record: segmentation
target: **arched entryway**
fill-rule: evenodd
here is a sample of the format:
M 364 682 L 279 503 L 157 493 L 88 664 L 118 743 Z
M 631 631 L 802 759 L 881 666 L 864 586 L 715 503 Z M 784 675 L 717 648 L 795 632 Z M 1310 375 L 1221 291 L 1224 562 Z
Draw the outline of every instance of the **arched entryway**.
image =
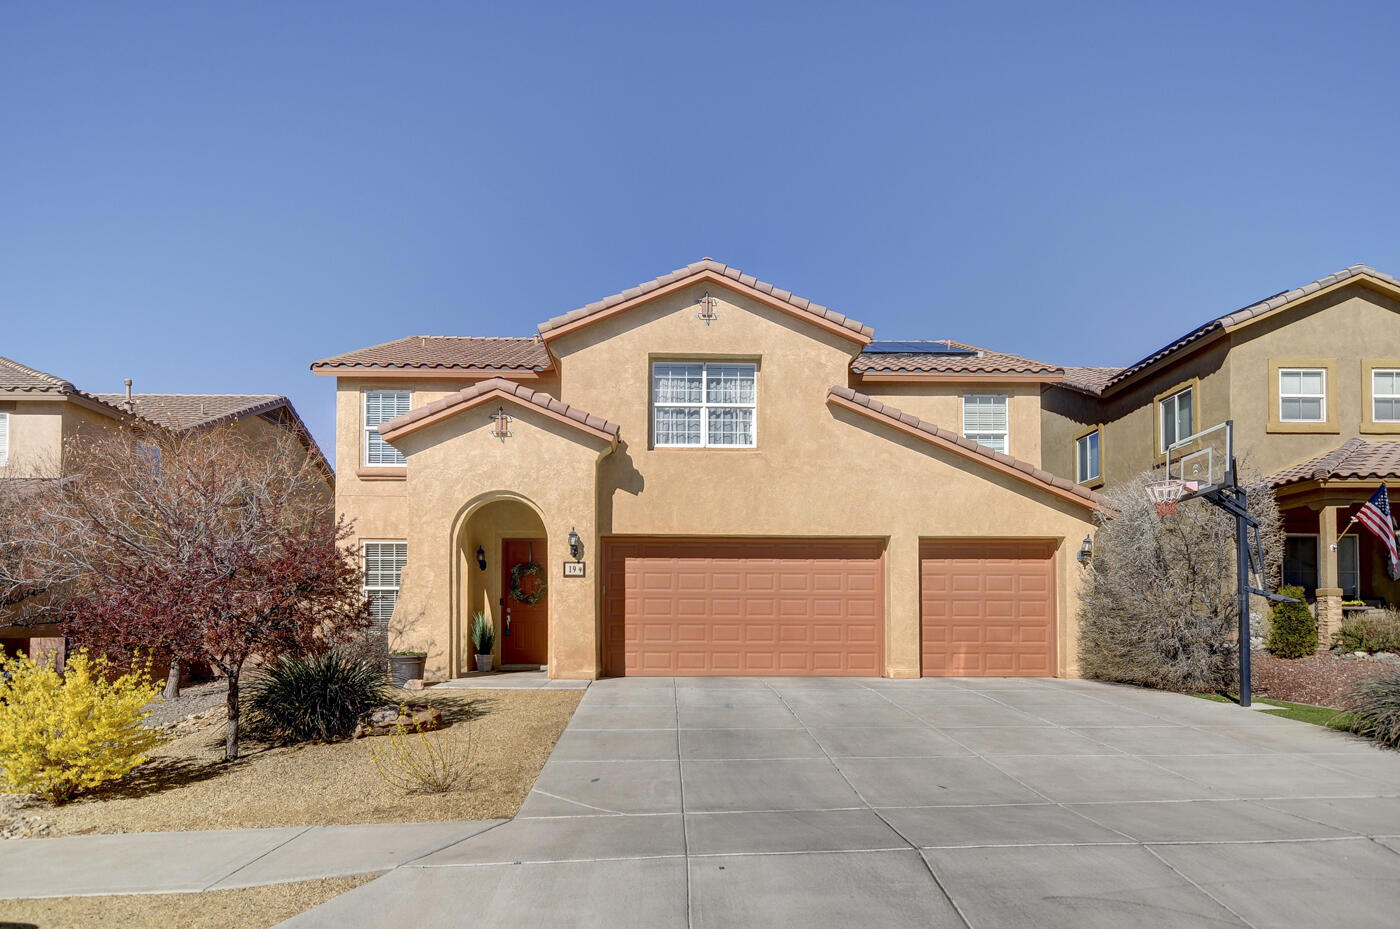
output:
M 484 614 L 497 633 L 493 654 L 495 667 L 547 666 L 549 660 L 548 625 L 549 573 L 547 535 L 542 517 L 532 503 L 516 495 L 502 494 L 486 497 L 468 510 L 458 534 L 459 565 L 457 611 L 458 670 L 460 674 L 475 668 L 470 628 L 477 613 Z

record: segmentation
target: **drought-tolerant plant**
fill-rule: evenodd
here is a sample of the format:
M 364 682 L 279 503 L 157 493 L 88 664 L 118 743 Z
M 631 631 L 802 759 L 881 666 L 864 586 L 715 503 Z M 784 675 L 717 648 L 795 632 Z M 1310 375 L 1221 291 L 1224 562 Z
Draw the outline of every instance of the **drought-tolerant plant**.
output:
M 492 655 L 495 638 L 494 627 L 482 611 L 478 611 L 474 614 L 471 629 L 471 638 L 476 655 Z
M 362 714 L 387 702 L 388 696 L 384 668 L 376 662 L 340 649 L 332 649 L 321 654 L 299 657 L 285 656 L 275 661 L 248 685 L 251 728 L 271 739 L 284 742 L 333 741 L 351 736 Z
M 142 725 L 149 713 L 144 707 L 159 696 L 161 689 L 143 668 L 118 674 L 104 656 L 92 657 L 82 650 L 69 657 L 65 673 L 25 656 L 4 660 L 0 684 L 0 785 L 7 791 L 40 795 L 59 805 L 81 792 L 121 778 L 149 759 L 147 754 L 163 740 L 160 732 Z
M 370 751 L 377 772 L 388 785 L 404 793 L 444 793 L 468 784 L 475 764 L 471 726 L 461 725 L 462 734 L 458 736 L 455 731 L 430 735 L 418 725 L 399 724 L 391 734 L 371 740 Z M 408 713 L 406 706 L 402 711 L 405 717 Z
M 1225 692 L 1237 686 L 1237 600 L 1234 519 L 1202 499 L 1183 501 L 1175 515 L 1159 517 L 1145 493 L 1145 484 L 1155 476 L 1149 474 L 1116 486 L 1106 492 L 1114 512 L 1101 515 L 1093 543 L 1093 558 L 1084 569 L 1080 592 L 1079 660 L 1081 671 L 1089 677 L 1188 692 Z M 1254 476 L 1245 480 L 1250 506 L 1261 524 L 1265 566 L 1279 564 L 1282 535 L 1277 505 L 1266 483 Z M 1266 587 L 1271 579 L 1255 579 L 1255 586 Z
M 1298 586 L 1284 586 L 1278 591 L 1281 595 L 1293 598 L 1299 602 L 1292 603 L 1277 603 L 1273 606 L 1267 649 L 1275 656 L 1288 659 L 1298 659 L 1314 654 L 1318 646 L 1317 623 L 1304 600 L 1305 590 Z
M 1348 617 L 1334 635 L 1332 646 L 1347 652 L 1364 651 L 1370 653 L 1382 651 L 1400 651 L 1400 610 L 1361 612 Z
M 1389 672 L 1379 677 L 1359 682 L 1350 690 L 1348 707 L 1352 713 L 1351 731 L 1367 737 L 1388 748 L 1400 749 L 1400 673 Z

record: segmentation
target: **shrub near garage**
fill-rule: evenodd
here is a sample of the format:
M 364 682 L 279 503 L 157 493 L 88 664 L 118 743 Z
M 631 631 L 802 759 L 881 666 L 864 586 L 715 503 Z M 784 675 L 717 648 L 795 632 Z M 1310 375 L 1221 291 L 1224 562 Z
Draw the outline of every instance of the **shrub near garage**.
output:
M 0 682 L 0 784 L 10 791 L 42 795 L 55 804 L 63 803 L 79 793 L 119 779 L 147 760 L 147 753 L 163 740 L 159 733 L 142 725 L 149 713 L 143 708 L 158 697 L 161 689 L 143 669 L 117 674 L 104 656 L 92 658 L 81 650 L 69 659 L 65 674 L 23 656 L 4 661 L 4 680 Z
M 1302 658 L 1315 653 L 1318 647 L 1317 623 L 1303 599 L 1306 593 L 1302 587 L 1289 585 L 1280 588 L 1279 594 L 1299 601 L 1295 603 L 1278 603 L 1273 607 L 1267 646 L 1269 652 L 1281 658 L 1292 659 Z

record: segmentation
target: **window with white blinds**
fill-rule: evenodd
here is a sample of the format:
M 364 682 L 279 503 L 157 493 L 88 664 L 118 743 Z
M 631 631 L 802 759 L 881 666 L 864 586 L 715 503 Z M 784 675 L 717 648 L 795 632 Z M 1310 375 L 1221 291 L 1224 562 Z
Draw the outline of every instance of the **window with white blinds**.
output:
M 374 619 L 376 631 L 386 632 L 396 604 L 406 560 L 406 542 L 364 542 L 363 549 L 364 590 Z
M 1009 420 L 1008 397 L 1004 395 L 964 395 L 963 400 L 963 432 L 964 436 L 996 451 L 1008 453 Z
M 756 365 L 728 363 L 680 363 L 667 362 L 653 364 L 653 438 L 655 447 L 754 447 L 756 443 Z
M 403 454 L 383 439 L 379 432 L 379 425 L 409 412 L 411 396 L 409 391 L 385 391 L 365 391 L 363 418 L 365 434 L 365 464 L 371 466 L 402 466 L 406 463 Z
M 7 412 L 0 412 L 0 467 L 7 465 L 9 456 L 10 414 Z

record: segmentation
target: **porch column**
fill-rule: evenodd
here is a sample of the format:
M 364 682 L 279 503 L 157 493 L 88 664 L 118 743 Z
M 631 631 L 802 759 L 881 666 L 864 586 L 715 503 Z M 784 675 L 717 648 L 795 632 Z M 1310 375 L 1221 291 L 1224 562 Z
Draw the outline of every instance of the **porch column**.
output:
M 1316 612 L 1318 628 L 1319 649 L 1324 650 L 1330 647 L 1333 634 L 1339 629 L 1342 619 L 1342 605 L 1343 592 L 1339 585 L 1338 553 L 1335 549 L 1338 535 L 1338 514 L 1341 508 L 1337 506 L 1324 506 L 1319 513 L 1318 587 L 1316 591 Z

